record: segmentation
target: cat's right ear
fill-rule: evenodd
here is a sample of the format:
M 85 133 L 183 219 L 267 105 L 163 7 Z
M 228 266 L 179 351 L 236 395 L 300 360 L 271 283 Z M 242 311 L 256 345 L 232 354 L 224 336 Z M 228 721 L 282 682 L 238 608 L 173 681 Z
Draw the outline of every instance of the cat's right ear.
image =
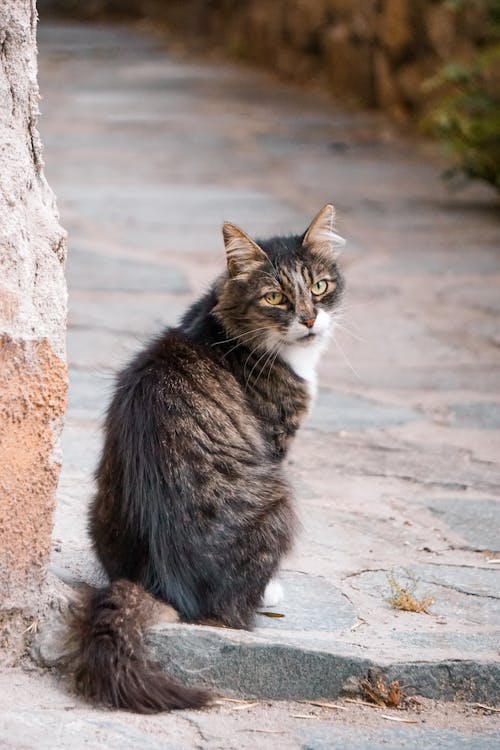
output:
M 345 245 L 345 239 L 338 235 L 335 230 L 335 207 L 331 204 L 326 204 L 313 219 L 304 236 L 303 245 L 314 252 L 322 252 L 335 258 L 339 255 L 339 248 Z
M 227 265 L 229 274 L 231 278 L 248 274 L 249 273 L 268 259 L 264 252 L 246 233 L 233 224 L 226 222 L 223 226 L 223 235 L 226 252 Z

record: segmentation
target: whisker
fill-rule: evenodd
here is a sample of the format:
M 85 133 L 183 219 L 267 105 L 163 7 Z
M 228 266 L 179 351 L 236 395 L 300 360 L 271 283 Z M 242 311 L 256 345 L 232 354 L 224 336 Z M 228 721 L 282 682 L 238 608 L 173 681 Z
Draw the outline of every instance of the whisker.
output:
M 268 352 L 268 350 L 264 350 L 263 354 L 259 357 L 253 365 L 247 378 L 246 379 L 245 386 L 249 385 L 249 382 L 253 372 L 258 364 Z M 248 362 L 248 357 L 247 360 Z
M 267 328 L 263 326 L 243 333 L 230 338 L 215 342 L 210 346 L 212 347 L 233 341 L 241 338 L 255 332 L 259 332 Z
M 332 317 L 335 321 L 339 317 L 342 321 L 344 318 L 344 313 L 347 311 L 342 307 L 341 307 L 336 310 L 332 316 Z M 349 318 L 349 322 L 353 327 L 354 328 L 359 330 L 359 325 L 351 318 Z
M 274 357 L 272 361 L 269 366 L 267 380 L 267 384 L 269 384 L 269 380 L 271 372 L 277 357 L 280 351 L 281 347 L 281 343 L 278 343 L 275 350 Z
M 256 348 L 250 350 L 248 355 L 245 361 L 243 368 L 243 373 L 245 376 L 246 367 L 249 360 L 257 351 L 257 347 L 254 347 Z
M 242 346 L 247 346 L 250 342 L 254 340 L 260 336 L 260 331 L 259 333 L 255 333 L 252 337 L 249 338 L 244 341 L 239 342 L 235 345 L 227 352 L 223 355 L 223 359 L 227 357 L 228 355 L 239 347 Z
M 347 333 L 353 338 L 358 341 L 362 343 L 366 343 L 366 339 L 365 339 L 351 331 L 345 324 L 341 323 L 337 320 L 335 320 L 334 324 Z
M 333 337 L 333 340 L 335 344 L 340 352 L 344 360 L 355 376 L 359 379 L 361 379 L 360 375 L 359 374 L 351 363 L 340 344 L 339 343 L 335 337 Z
M 341 301 L 339 307 L 341 307 L 348 310 L 353 309 L 360 307 L 364 307 L 372 304 L 371 300 L 362 301 L 351 304 L 349 300 L 343 299 L 345 300 Z
M 266 359 L 257 377 L 254 382 L 254 388 L 264 370 L 270 361 L 272 356 L 274 355 L 275 350 L 274 348 L 270 350 L 269 355 Z

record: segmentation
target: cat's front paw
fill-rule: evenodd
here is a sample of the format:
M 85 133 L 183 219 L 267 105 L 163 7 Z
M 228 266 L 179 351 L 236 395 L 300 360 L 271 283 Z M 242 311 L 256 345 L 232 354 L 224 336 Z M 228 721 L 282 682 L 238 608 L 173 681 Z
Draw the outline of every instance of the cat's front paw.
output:
M 284 593 L 282 584 L 273 579 L 267 584 L 262 601 L 262 605 L 266 607 L 270 607 L 275 606 L 281 602 L 284 597 Z

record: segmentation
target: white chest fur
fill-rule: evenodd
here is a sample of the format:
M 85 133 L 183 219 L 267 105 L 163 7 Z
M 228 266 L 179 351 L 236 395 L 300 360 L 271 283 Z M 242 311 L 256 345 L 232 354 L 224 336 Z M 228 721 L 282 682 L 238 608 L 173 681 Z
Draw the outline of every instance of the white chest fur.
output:
M 327 336 L 321 336 L 307 344 L 290 344 L 284 347 L 281 353 L 282 359 L 286 361 L 296 375 L 304 379 L 307 383 L 311 397 L 314 398 L 317 390 L 317 367 L 320 356 L 326 345 L 327 341 Z
M 329 335 L 332 331 L 332 320 L 325 311 L 319 310 L 312 332 L 316 334 L 314 338 L 306 340 L 298 340 L 294 343 L 292 336 L 302 337 L 305 329 L 298 323 L 290 329 L 289 333 L 291 340 L 281 348 L 280 355 L 297 375 L 307 382 L 312 400 L 316 396 L 317 386 L 317 366 L 321 355 L 327 344 Z

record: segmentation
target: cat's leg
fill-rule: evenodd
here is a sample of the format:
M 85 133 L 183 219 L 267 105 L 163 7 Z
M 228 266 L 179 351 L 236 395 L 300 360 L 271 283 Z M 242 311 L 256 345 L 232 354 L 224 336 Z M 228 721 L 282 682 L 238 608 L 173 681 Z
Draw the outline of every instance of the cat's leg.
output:
M 237 629 L 253 629 L 256 611 L 262 606 L 266 588 L 276 571 L 280 561 L 279 552 L 268 543 L 266 550 L 262 546 L 262 535 L 253 534 L 251 549 L 238 548 L 238 545 L 228 546 L 224 555 L 225 564 L 221 566 L 211 581 L 210 593 L 203 597 L 202 610 L 204 615 L 194 620 L 200 624 Z M 260 541 L 256 543 L 255 539 L 260 535 Z
M 204 618 L 200 623 L 220 627 L 251 630 L 254 625 L 255 614 L 263 597 L 263 587 L 259 586 L 258 590 L 249 587 L 242 579 L 237 586 L 230 588 L 224 585 L 224 591 L 214 592 L 214 599 L 211 603 L 211 612 L 209 616 Z
M 288 486 L 276 468 L 272 467 L 274 471 L 263 476 L 256 472 L 259 482 L 240 486 L 241 506 L 250 507 L 253 512 L 236 516 L 230 508 L 232 528 L 238 522 L 238 538 L 228 537 L 227 544 L 221 545 L 218 538 L 218 556 L 219 566 L 218 575 L 212 577 L 213 588 L 207 605 L 209 609 L 207 614 L 229 627 L 249 629 L 253 626 L 256 612 L 263 606 L 274 606 L 283 598 L 282 586 L 275 577 L 284 556 L 290 549 L 296 522 Z

